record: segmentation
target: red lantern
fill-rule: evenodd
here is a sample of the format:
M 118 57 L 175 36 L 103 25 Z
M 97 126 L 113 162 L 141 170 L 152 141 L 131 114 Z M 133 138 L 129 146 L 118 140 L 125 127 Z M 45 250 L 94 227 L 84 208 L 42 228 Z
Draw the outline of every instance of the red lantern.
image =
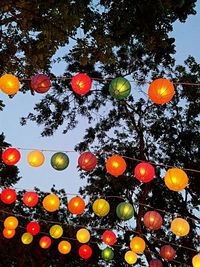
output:
M 148 229 L 153 230 L 157 230 L 161 228 L 162 224 L 163 221 L 161 216 L 158 212 L 154 211 L 149 211 L 145 213 L 144 218 L 144 224 Z
M 17 197 L 15 190 L 8 188 L 7 188 L 3 190 L 1 194 L 1 198 L 2 202 L 4 202 L 6 204 L 12 204 L 14 201 L 15 203 L 15 201 Z
M 81 197 L 77 196 L 75 197 L 74 197 L 69 201 L 68 206 L 69 211 L 73 214 L 82 214 L 85 208 L 85 203 L 83 199 Z
M 51 84 L 50 80 L 48 76 L 43 74 L 38 74 L 33 77 L 32 77 L 31 81 L 31 85 L 32 89 L 38 93 L 46 93 L 50 88 Z
M 154 259 L 150 261 L 150 267 L 163 267 L 163 265 L 161 261 L 157 259 Z
M 17 149 L 13 148 L 9 148 L 5 150 L 2 154 L 2 160 L 5 164 L 10 165 L 14 165 L 19 161 L 21 157 L 20 153 Z
M 80 168 L 86 171 L 91 171 L 96 167 L 97 161 L 96 157 L 93 153 L 89 152 L 85 152 L 81 154 L 78 160 L 78 164 Z
M 82 245 L 81 247 L 80 245 L 79 252 L 79 256 L 84 259 L 87 259 L 91 257 L 92 253 L 92 248 L 90 246 L 86 245 Z
M 35 192 L 26 192 L 23 197 L 23 200 L 24 204 L 28 206 L 29 207 L 35 207 L 33 206 L 37 205 L 38 201 L 38 194 Z
M 175 250 L 170 245 L 166 245 L 162 247 L 161 246 L 160 254 L 162 258 L 166 261 L 173 261 L 174 259 L 175 254 Z
M 50 247 L 51 243 L 51 239 L 47 236 L 43 236 L 43 238 L 42 236 L 39 242 L 40 247 L 44 249 L 46 249 Z
M 155 172 L 154 167 L 150 164 L 145 162 L 141 162 L 143 163 L 140 163 L 135 167 L 134 174 L 136 178 L 137 179 L 141 182 L 147 182 L 151 181 L 154 177 L 155 176 Z
M 111 246 L 112 246 L 116 243 L 117 239 L 115 233 L 113 231 L 109 230 L 108 230 L 104 232 L 102 236 L 103 242 L 108 245 Z
M 73 91 L 76 93 L 81 95 L 84 94 L 88 93 L 90 91 L 92 84 L 91 78 L 86 74 L 83 73 L 75 75 L 72 79 L 72 83 L 71 83 Z
M 28 223 L 26 228 L 27 232 L 29 232 L 32 236 L 33 234 L 33 236 L 38 234 L 40 231 L 40 225 L 36 222 L 32 222 Z

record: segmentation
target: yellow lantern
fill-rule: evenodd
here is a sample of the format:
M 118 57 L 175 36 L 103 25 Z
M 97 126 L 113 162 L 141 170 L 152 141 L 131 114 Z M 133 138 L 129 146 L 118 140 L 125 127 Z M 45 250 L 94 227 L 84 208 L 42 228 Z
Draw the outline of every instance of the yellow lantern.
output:
M 22 243 L 27 245 L 31 243 L 33 240 L 33 236 L 29 233 L 27 232 L 23 234 L 21 238 Z
M 50 212 L 54 212 L 55 211 L 59 208 L 60 204 L 60 200 L 59 199 L 56 195 L 52 194 L 50 194 L 46 196 L 43 200 L 43 205 L 44 209 L 45 209 Z
M 126 262 L 131 265 L 136 263 L 137 261 L 137 254 L 135 252 L 131 251 L 127 251 L 125 254 L 125 258 L 124 256 Z
M 17 228 L 18 224 L 18 220 L 17 218 L 13 216 L 10 216 L 6 218 L 4 222 L 4 226 L 6 229 L 13 230 Z
M 193 267 L 200 267 L 200 254 L 195 255 L 192 259 L 192 261 Z
M 60 238 L 63 234 L 63 228 L 59 225 L 53 225 L 50 229 L 50 231 L 49 232 L 52 238 L 56 239 Z
M 106 216 L 109 212 L 110 210 L 110 206 L 108 202 L 104 199 L 96 199 L 98 200 L 94 200 L 96 201 L 94 202 L 92 207 L 94 212 L 97 216 L 102 217 Z
M 87 229 L 83 228 L 81 228 L 81 229 L 77 231 L 76 236 L 77 240 L 81 243 L 87 243 L 90 239 L 90 233 Z
M 67 241 L 64 240 L 62 241 L 58 244 L 58 251 L 62 254 L 68 254 L 71 250 L 71 244 Z
M 180 236 L 185 236 L 189 233 L 190 229 L 190 227 L 189 223 L 185 220 L 181 218 L 177 218 L 173 220 L 171 224 L 171 230 L 175 235 Z
M 178 191 L 176 192 L 183 190 L 188 184 L 188 177 L 186 173 L 182 170 L 178 168 L 171 168 L 166 172 L 164 180 L 166 185 L 169 189 L 173 191 Z
M 132 251 L 138 254 L 142 254 L 144 251 L 146 246 L 145 242 L 142 238 L 138 237 L 134 237 L 130 242 L 130 247 Z
M 37 150 L 34 150 L 30 152 L 29 153 L 27 157 L 27 160 L 30 166 L 31 165 L 33 167 L 37 167 L 41 166 L 44 162 L 45 158 L 43 153 L 41 151 Z
M 15 76 L 10 74 L 7 74 L 3 75 L 0 79 L 0 88 L 5 94 L 12 95 L 17 93 L 20 87 L 20 83 L 18 78 Z

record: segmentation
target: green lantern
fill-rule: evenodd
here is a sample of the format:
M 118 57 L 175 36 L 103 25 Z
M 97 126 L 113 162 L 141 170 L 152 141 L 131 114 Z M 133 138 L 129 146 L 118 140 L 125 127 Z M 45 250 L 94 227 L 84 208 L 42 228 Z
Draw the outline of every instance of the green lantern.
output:
M 112 249 L 108 247 L 107 247 L 101 252 L 101 256 L 104 260 L 109 261 L 113 259 L 114 257 L 114 253 Z
M 116 209 L 117 216 L 122 220 L 128 220 L 132 218 L 134 214 L 134 210 L 132 205 L 130 203 L 126 202 L 123 202 L 119 204 Z
M 51 164 L 53 168 L 60 171 L 61 170 L 63 170 L 67 168 L 69 164 L 69 158 L 66 154 L 61 152 L 58 152 L 54 154 L 51 158 Z
M 126 79 L 122 77 L 119 77 L 112 80 L 109 86 L 109 91 L 111 96 L 119 100 L 121 100 L 127 98 L 130 94 L 131 90 L 131 86 L 130 82 Z

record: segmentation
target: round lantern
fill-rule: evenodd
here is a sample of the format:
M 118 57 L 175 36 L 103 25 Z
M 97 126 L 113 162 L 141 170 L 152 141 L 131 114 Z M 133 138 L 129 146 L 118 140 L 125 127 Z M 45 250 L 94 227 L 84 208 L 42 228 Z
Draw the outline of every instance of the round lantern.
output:
M 192 261 L 193 267 L 200 267 L 200 254 L 195 255 L 192 259 Z
M 7 217 L 4 221 L 4 227 L 10 230 L 13 230 L 17 228 L 18 224 L 18 220 L 17 218 L 13 216 L 11 216 Z
M 1 194 L 1 198 L 2 202 L 4 202 L 6 204 L 12 204 L 14 201 L 15 203 L 15 201 L 17 197 L 15 190 L 8 188 L 7 188 L 3 190 Z
M 38 150 L 34 150 L 30 152 L 29 153 L 27 157 L 27 160 L 30 166 L 34 167 L 38 167 L 42 165 L 44 162 L 45 158 L 42 152 Z
M 44 209 L 45 209 L 50 212 L 54 212 L 55 211 L 59 208 L 60 204 L 60 200 L 59 199 L 56 195 L 52 194 L 50 194 L 46 196 L 43 200 L 43 205 Z
M 173 98 L 174 94 L 174 88 L 173 83 L 166 79 L 162 78 L 154 80 L 151 84 L 148 90 L 149 99 L 150 98 L 154 103 L 159 104 L 164 104 L 168 102 Z
M 44 249 L 48 249 L 51 245 L 51 240 L 48 236 L 45 236 L 41 237 L 41 238 L 39 242 L 40 247 Z
M 68 206 L 69 211 L 73 214 L 82 214 L 85 208 L 85 202 L 81 197 L 77 196 L 75 197 L 74 197 L 69 201 Z
M 23 197 L 23 201 L 26 206 L 31 207 L 35 207 L 33 206 L 37 205 L 38 201 L 38 194 L 35 192 L 26 192 Z
M 109 158 L 108 159 L 106 163 L 106 168 L 108 173 L 112 175 L 117 177 L 118 176 L 122 175 L 125 172 L 126 168 L 126 163 L 124 159 L 123 158 L 123 157 L 116 155 L 114 155 Z
M 123 202 L 119 204 L 118 205 L 116 209 L 116 213 L 118 217 L 122 220 L 128 220 L 132 218 L 134 214 L 134 210 L 132 205 L 131 204 L 126 202 Z
M 155 174 L 155 172 L 154 167 L 150 164 L 145 162 L 141 162 L 143 163 L 140 163 L 136 166 L 134 170 L 134 174 L 136 178 L 137 179 L 141 182 L 145 182 L 145 183 L 150 181 L 154 178 Z
M 10 74 L 6 74 L 2 76 L 1 75 L 0 82 L 0 89 L 6 94 L 11 95 L 15 94 L 19 91 L 20 85 L 19 79 L 15 76 Z
M 11 230 L 11 229 L 4 228 L 3 232 L 3 236 L 8 239 L 12 239 L 10 238 L 14 237 L 15 233 L 16 233 L 15 229 Z
M 182 170 L 178 168 L 171 168 L 166 172 L 164 180 L 166 185 L 169 189 L 173 191 L 178 191 L 176 192 L 183 190 L 188 184 L 188 178 L 186 173 Z
M 97 216 L 102 217 L 106 216 L 109 212 L 110 210 L 110 206 L 108 202 L 104 199 L 98 199 L 94 201 L 92 208 L 94 212 Z
M 132 251 L 138 254 L 142 254 L 144 251 L 146 246 L 145 242 L 142 238 L 138 237 L 134 237 L 130 242 L 130 247 Z
M 144 218 L 144 224 L 148 229 L 153 230 L 157 230 L 161 228 L 163 221 L 161 216 L 158 212 L 154 211 L 149 211 L 145 213 Z
M 2 156 L 2 160 L 5 164 L 10 165 L 14 165 L 19 161 L 21 157 L 20 153 L 17 149 L 13 148 L 10 148 L 6 149 L 4 152 L 3 150 Z
M 114 257 L 114 253 L 112 249 L 108 247 L 106 248 L 101 252 L 101 256 L 105 261 L 109 261 L 113 259 Z
M 89 152 L 85 152 L 81 154 L 78 160 L 78 164 L 80 168 L 86 171 L 91 171 L 96 167 L 97 161 L 96 157 L 93 153 Z
M 90 239 L 90 233 L 87 229 L 83 228 L 82 228 L 78 230 L 76 234 L 76 236 L 77 240 L 81 243 L 87 243 Z
M 50 80 L 48 76 L 43 74 L 38 74 L 34 76 L 33 76 L 31 80 L 31 88 L 38 93 L 41 93 L 42 94 L 47 92 L 50 88 L 51 84 Z
M 189 233 L 190 229 L 190 227 L 189 223 L 185 220 L 181 218 L 177 218 L 173 220 L 171 224 L 171 231 L 177 236 L 185 236 Z
M 121 100 L 127 98 L 130 94 L 131 90 L 131 86 L 130 82 L 126 79 L 122 77 L 119 77 L 112 80 L 109 86 L 109 92 L 112 97 L 116 99 Z
M 154 259 L 150 261 L 150 267 L 163 267 L 163 265 L 161 261 L 157 259 Z
M 117 239 L 115 234 L 114 232 L 110 230 L 107 230 L 103 233 L 102 238 L 104 243 L 110 246 L 112 246 L 116 243 Z
M 90 91 L 92 84 L 91 78 L 86 74 L 85 73 L 81 73 L 76 75 L 72 78 L 72 83 L 71 83 L 73 91 L 78 94 L 80 95 L 88 93 Z
M 82 245 L 81 247 L 80 245 L 79 252 L 79 256 L 84 259 L 87 259 L 91 257 L 92 255 L 92 248 L 90 246 L 86 245 Z
M 58 244 L 58 251 L 62 254 L 68 254 L 71 250 L 71 244 L 67 241 L 64 240 L 62 241 Z
M 51 158 L 51 164 L 53 168 L 59 171 L 61 171 L 67 168 L 69 164 L 69 158 L 66 154 L 61 152 L 58 152 L 54 154 Z
M 56 239 L 60 238 L 63 234 L 63 228 L 59 225 L 53 225 L 50 229 L 50 231 L 49 232 L 52 238 Z
M 126 252 L 124 257 L 126 262 L 130 265 L 135 264 L 137 261 L 137 254 L 135 252 L 131 251 L 128 251 Z
M 40 225 L 36 222 L 32 222 L 28 223 L 26 228 L 27 232 L 29 232 L 32 236 L 33 234 L 33 236 L 38 234 L 40 231 Z
M 162 246 L 160 252 L 161 257 L 166 261 L 173 261 L 174 259 L 175 254 L 175 250 L 169 245 L 164 245 L 166 246 Z
M 31 243 L 33 240 L 33 236 L 29 233 L 27 232 L 23 234 L 21 238 L 22 243 L 27 245 Z

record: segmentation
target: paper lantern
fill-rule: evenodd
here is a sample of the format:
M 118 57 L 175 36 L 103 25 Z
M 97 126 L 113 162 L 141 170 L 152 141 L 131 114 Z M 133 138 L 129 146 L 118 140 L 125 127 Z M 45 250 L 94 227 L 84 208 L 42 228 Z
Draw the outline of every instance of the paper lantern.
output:
M 63 228 L 59 225 L 53 225 L 50 229 L 50 231 L 49 232 L 52 238 L 56 239 L 60 238 L 63 234 Z
M 52 242 L 50 238 L 47 236 L 43 236 L 42 238 L 41 236 L 39 243 L 40 247 L 44 249 L 48 249 L 51 245 L 51 241 Z
M 36 222 L 29 222 L 27 225 L 26 229 L 28 233 L 29 232 L 32 236 L 33 234 L 33 236 L 38 234 L 40 231 L 40 225 Z
M 50 212 L 54 212 L 55 211 L 59 208 L 60 204 L 60 200 L 59 199 L 56 195 L 52 194 L 50 194 L 46 196 L 43 200 L 43 205 L 44 209 L 45 209 Z
M 68 254 L 71 250 L 71 244 L 67 241 L 64 240 L 62 241 L 58 244 L 58 251 L 62 254 Z
M 134 174 L 136 178 L 137 179 L 141 182 L 145 182 L 145 183 L 150 181 L 154 178 L 155 174 L 155 172 L 154 167 L 150 164 L 145 162 L 141 162 L 143 163 L 140 163 L 136 166 L 134 170 Z
M 91 171 L 96 167 L 97 161 L 96 157 L 93 153 L 89 152 L 85 152 L 81 154 L 78 160 L 78 164 L 81 169 L 87 171 Z
M 23 197 L 23 201 L 26 206 L 31 207 L 35 207 L 33 206 L 37 205 L 38 201 L 38 194 L 35 192 L 26 192 Z
M 13 216 L 11 216 L 7 217 L 4 221 L 4 227 L 10 230 L 13 230 L 17 228 L 18 224 L 18 220 L 17 218 Z
M 192 259 L 192 261 L 193 267 L 200 267 L 200 254 L 195 255 Z
M 14 165 L 19 161 L 21 157 L 20 153 L 17 149 L 13 148 L 9 148 L 5 150 L 4 150 L 2 154 L 2 160 L 5 164 L 10 165 Z
M 107 230 L 103 233 L 102 238 L 103 242 L 108 245 L 111 246 L 112 246 L 116 243 L 117 239 L 115 234 L 114 232 L 110 230 Z
M 130 203 L 126 202 L 123 202 L 119 204 L 118 205 L 116 209 L 116 213 L 118 217 L 122 220 L 128 220 L 132 218 L 134 214 L 134 210 L 132 205 Z
M 14 228 L 13 230 L 11 229 L 4 228 L 3 232 L 3 236 L 8 239 L 12 239 L 10 238 L 14 237 L 14 236 L 16 232 Z
M 174 88 L 173 83 L 166 79 L 162 78 L 154 80 L 151 84 L 148 90 L 149 99 L 150 98 L 154 103 L 159 104 L 164 104 L 168 102 L 173 98 L 174 94 Z
M 38 150 L 34 150 L 30 152 L 29 153 L 27 157 L 27 160 L 30 166 L 34 167 L 38 167 L 42 165 L 44 162 L 45 158 L 42 152 Z
M 109 158 L 108 159 L 106 163 L 106 168 L 108 173 L 114 176 L 119 176 L 123 174 L 125 172 L 126 168 L 126 163 L 124 159 L 123 158 L 123 157 L 116 155 L 114 155 Z
M 76 236 L 77 240 L 81 243 L 87 243 L 90 239 L 90 233 L 87 229 L 83 228 L 82 228 L 78 230 L 76 234 Z
M 73 214 L 82 214 L 84 212 L 85 206 L 85 202 L 81 197 L 77 196 L 75 197 L 74 197 L 69 201 L 68 206 L 68 210 Z
M 110 206 L 108 202 L 104 199 L 97 199 L 93 204 L 92 208 L 94 212 L 97 216 L 102 217 L 106 216 L 109 212 L 110 210 Z
M 160 254 L 162 258 L 166 261 L 173 261 L 174 259 L 175 254 L 175 250 L 169 245 L 165 245 L 161 247 Z
M 13 189 L 7 188 L 3 190 L 1 194 L 1 198 L 2 202 L 4 202 L 6 204 L 11 204 L 16 201 L 17 196 L 15 190 Z
M 182 170 L 178 168 L 172 168 L 168 170 L 165 175 L 164 181 L 166 185 L 169 189 L 173 191 L 177 191 L 177 192 L 182 190 L 187 186 L 189 181 L 188 182 L 188 177 L 186 173 Z
M 38 93 L 41 93 L 42 94 L 47 92 L 50 88 L 51 84 L 50 80 L 48 76 L 43 74 L 38 74 L 34 76 L 33 76 L 31 80 L 31 88 Z
M 127 251 L 125 254 L 125 258 L 124 256 L 126 262 L 130 265 L 135 264 L 137 261 L 137 254 L 135 252 L 131 251 Z
M 92 248 L 90 246 L 86 245 L 82 245 L 81 247 L 80 245 L 79 252 L 79 256 L 84 259 L 87 259 L 91 257 L 92 255 Z
M 154 259 L 150 261 L 150 267 L 163 267 L 163 265 L 161 261 L 157 259 Z
M 138 254 L 142 254 L 144 252 L 146 245 L 144 240 L 140 237 L 134 237 L 130 242 L 130 247 L 132 251 Z
M 114 253 L 112 249 L 108 247 L 107 247 L 101 252 L 101 256 L 105 261 L 109 261 L 113 259 L 114 257 Z
M 33 236 L 29 233 L 27 232 L 23 234 L 21 238 L 22 243 L 27 245 L 31 243 L 33 240 Z
M 90 91 L 92 84 L 91 78 L 86 74 L 85 73 L 81 73 L 76 75 L 72 78 L 72 83 L 71 83 L 73 91 L 78 94 L 80 95 L 88 93 Z
M 145 213 L 144 218 L 144 224 L 148 229 L 153 230 L 157 230 L 161 228 L 163 221 L 161 216 L 158 212 L 154 211 L 149 211 Z
M 189 223 L 185 220 L 181 218 L 177 218 L 173 220 L 171 224 L 171 231 L 177 236 L 185 236 L 189 233 L 190 229 L 190 227 Z
M 127 98 L 130 94 L 131 90 L 131 86 L 130 82 L 126 79 L 122 77 L 119 77 L 112 80 L 109 86 L 109 92 L 112 97 L 116 99 L 121 100 Z
M 19 91 L 20 85 L 19 79 L 15 76 L 11 74 L 6 74 L 2 76 L 1 75 L 0 82 L 0 89 L 6 94 L 11 95 L 15 94 Z
M 61 171 L 67 168 L 69 164 L 69 159 L 68 157 L 65 153 L 59 152 L 55 153 L 51 158 L 51 164 L 54 169 Z

